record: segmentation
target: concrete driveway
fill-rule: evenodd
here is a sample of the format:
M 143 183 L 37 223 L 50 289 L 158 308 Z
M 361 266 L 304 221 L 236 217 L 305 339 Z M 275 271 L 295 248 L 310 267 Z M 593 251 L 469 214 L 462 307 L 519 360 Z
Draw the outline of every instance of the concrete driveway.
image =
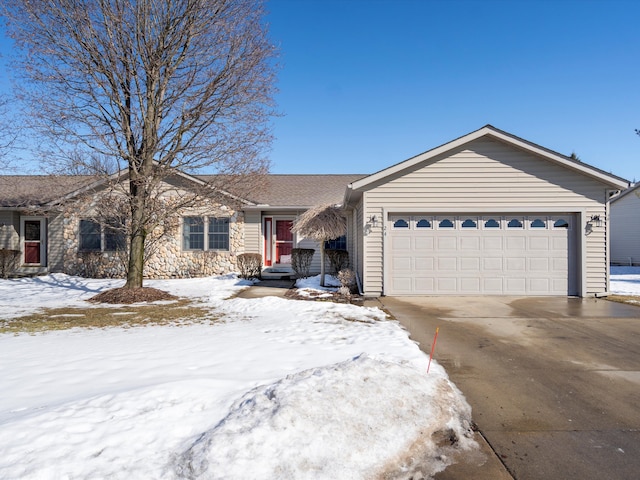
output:
M 429 353 L 436 327 L 440 328 L 434 356 L 444 367 L 470 403 L 486 455 L 470 457 L 436 476 L 440 480 L 472 478 L 476 480 L 505 478 L 526 479 L 572 479 L 591 480 L 640 478 L 640 307 L 618 304 L 602 299 L 584 299 L 557 297 L 402 297 L 384 297 L 379 300 L 386 309 L 407 328 L 424 351 Z

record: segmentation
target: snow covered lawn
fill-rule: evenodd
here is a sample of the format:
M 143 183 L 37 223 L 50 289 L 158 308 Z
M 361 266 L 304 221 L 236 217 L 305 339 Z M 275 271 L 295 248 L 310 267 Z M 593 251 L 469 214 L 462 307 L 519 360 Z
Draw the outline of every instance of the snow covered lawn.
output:
M 248 285 L 229 276 L 202 279 L 149 281 L 147 285 L 196 300 L 224 315 L 221 321 L 208 324 L 95 329 L 75 329 L 34 334 L 0 334 L 0 478 L 67 479 L 165 479 L 188 478 L 227 479 L 354 479 L 409 478 L 419 472 L 427 476 L 445 468 L 455 452 L 476 448 L 469 436 L 470 408 L 441 367 L 433 362 L 427 375 L 427 358 L 396 322 L 386 320 L 381 310 L 327 302 L 294 301 L 275 297 L 256 299 L 227 298 Z M 0 280 L 0 321 L 47 307 L 74 306 L 94 309 L 86 300 L 103 290 L 121 285 L 121 281 L 84 279 L 57 274 L 32 279 Z M 459 439 L 452 447 L 449 438 Z
M 627 267 L 619 266 L 617 267 L 611 267 L 610 271 L 611 277 L 610 284 L 611 292 L 615 294 L 626 295 L 640 296 L 640 267 Z

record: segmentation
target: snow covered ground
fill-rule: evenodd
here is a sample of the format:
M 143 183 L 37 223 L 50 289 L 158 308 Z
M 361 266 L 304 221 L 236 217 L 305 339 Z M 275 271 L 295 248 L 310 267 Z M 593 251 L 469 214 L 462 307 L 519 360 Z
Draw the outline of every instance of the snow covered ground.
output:
M 611 275 L 610 286 L 612 293 L 624 295 L 640 295 L 640 267 L 611 267 L 610 273 Z
M 147 285 L 197 300 L 224 315 L 222 321 L 210 324 L 69 330 L 33 334 L 0 334 L 0 479 L 167 479 L 190 478 L 225 479 L 352 479 L 409 478 L 418 472 L 427 477 L 446 467 L 455 452 L 476 448 L 469 436 L 470 407 L 439 365 L 433 362 L 427 375 L 427 358 L 396 322 L 386 320 L 381 310 L 327 302 L 296 301 L 273 297 L 252 300 L 228 297 L 248 285 L 232 276 L 188 280 L 148 281 Z M 84 279 L 57 274 L 30 279 L 0 280 L 0 321 L 47 307 L 74 306 L 94 309 L 86 300 L 101 291 L 122 285 L 121 281 Z M 448 440 L 453 433 L 459 440 L 453 447 Z

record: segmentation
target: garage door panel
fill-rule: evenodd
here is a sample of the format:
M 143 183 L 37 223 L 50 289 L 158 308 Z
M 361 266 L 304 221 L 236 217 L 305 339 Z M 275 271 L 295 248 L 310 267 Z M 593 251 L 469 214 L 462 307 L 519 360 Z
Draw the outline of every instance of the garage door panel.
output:
M 554 235 L 551 240 L 552 249 L 555 250 L 563 250 L 561 251 L 567 250 L 567 245 L 568 241 L 566 233 L 562 235 Z
M 419 252 L 426 251 L 433 251 L 435 247 L 435 244 L 433 236 L 425 236 L 422 235 L 414 237 L 414 249 Z
M 433 292 L 435 285 L 435 279 L 432 277 L 416 277 L 414 285 L 416 291 L 421 292 Z
M 503 278 L 499 277 L 486 277 L 482 279 L 482 293 L 495 294 L 504 294 Z
M 393 289 L 394 291 L 399 293 L 410 294 L 414 292 L 413 285 L 413 281 L 412 277 L 407 277 L 395 276 L 392 281 Z
M 516 253 L 524 252 L 526 248 L 526 238 L 523 234 L 522 236 L 513 237 L 507 236 L 505 238 L 505 250 L 508 252 L 518 252 Z
M 504 269 L 503 264 L 503 257 L 496 258 L 498 257 L 483 257 L 482 260 L 483 267 L 483 271 L 489 271 L 493 272 L 497 271 L 501 271 Z
M 476 251 L 480 251 L 480 237 L 472 236 L 462 236 L 460 239 L 460 250 L 465 251 L 470 251 L 468 250 Z
M 553 267 L 553 270 L 559 272 L 568 272 L 568 259 L 564 257 L 554 257 L 551 259 Z
M 458 245 L 457 244 L 457 237 L 453 236 L 437 236 L 437 246 L 438 250 L 457 250 Z
M 437 260 L 437 270 L 444 273 L 455 272 L 457 269 L 457 257 L 438 257 Z
M 503 238 L 501 237 L 495 236 L 491 236 L 483 237 L 482 242 L 484 252 L 493 250 L 502 252 L 503 248 Z M 492 234 L 495 232 L 491 232 Z
M 533 257 L 528 259 L 528 270 L 534 272 L 550 272 L 550 259 L 545 257 Z
M 553 215 L 536 214 L 532 215 L 489 215 L 495 220 L 490 227 L 479 221 L 476 228 L 461 228 L 465 218 L 481 218 L 477 215 L 455 215 L 445 216 L 453 223 L 451 228 L 439 228 L 435 221 L 432 227 L 417 228 L 416 216 L 404 216 L 409 226 L 393 229 L 393 222 L 389 223 L 389 241 L 386 245 L 388 258 L 386 265 L 385 294 L 413 295 L 426 294 L 567 295 L 570 282 L 569 255 L 573 253 L 569 247 L 574 241 L 569 237 L 575 234 L 575 229 L 532 227 L 533 220 L 540 218 L 552 218 Z M 516 217 L 523 221 L 519 228 L 509 228 L 507 223 Z M 571 215 L 564 215 L 571 224 L 575 223 Z M 420 218 L 436 218 L 436 215 L 425 214 Z
M 444 293 L 458 293 L 457 283 L 457 279 L 449 277 L 440 277 L 436 279 L 438 291 Z
M 395 256 L 392 259 L 392 268 L 394 272 L 398 272 L 402 271 L 409 272 L 412 270 L 412 258 L 408 256 L 403 257 Z
M 550 246 L 550 239 L 547 237 L 543 237 L 537 236 L 535 237 L 529 237 L 529 249 L 532 250 L 545 250 L 543 251 L 549 250 Z
M 415 257 L 415 269 L 418 273 L 418 275 L 420 271 L 426 271 L 433 272 L 434 266 L 435 261 L 433 257 Z
M 529 281 L 528 289 L 531 294 L 544 294 L 550 290 L 550 279 L 546 278 L 530 278 Z
M 407 251 L 411 249 L 411 236 L 393 236 L 391 240 L 392 246 L 391 244 L 392 250 L 396 252 Z
M 521 257 L 509 257 L 505 259 L 505 270 L 509 272 L 525 272 L 525 258 Z
M 481 293 L 480 278 L 476 277 L 475 278 L 471 277 L 464 277 L 459 279 L 460 285 L 460 292 L 463 294 L 477 294 Z
M 461 257 L 459 264 L 459 271 L 467 273 L 471 272 L 475 272 L 480 273 L 480 257 Z
M 526 290 L 526 277 L 515 277 L 513 278 L 505 278 L 505 288 L 506 292 L 513 294 L 525 294 Z

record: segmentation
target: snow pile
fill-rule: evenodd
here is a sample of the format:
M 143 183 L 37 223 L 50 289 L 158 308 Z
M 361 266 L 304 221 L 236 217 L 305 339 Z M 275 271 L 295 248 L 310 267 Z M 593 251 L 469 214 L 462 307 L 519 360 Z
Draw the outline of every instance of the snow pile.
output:
M 611 267 L 611 271 L 610 288 L 612 293 L 623 295 L 640 295 L 640 267 Z
M 251 300 L 239 298 L 225 299 L 248 285 L 232 276 L 214 278 L 150 281 L 146 285 L 200 300 L 223 315 L 223 321 L 210 324 L 56 331 L 33 335 L 0 335 L 0 478 L 115 478 L 193 478 L 371 478 L 388 473 L 397 478 L 431 474 L 444 468 L 455 453 L 475 446 L 469 438 L 470 408 L 439 365 L 433 365 L 426 375 L 427 358 L 396 322 L 387 321 L 381 310 L 326 302 L 295 301 L 272 297 Z M 16 313 L 69 305 L 92 308 L 85 300 L 105 289 L 121 286 L 122 280 L 90 280 L 51 274 L 37 279 L 0 280 L 0 320 Z
M 326 274 L 325 277 L 325 286 L 320 286 L 320 275 L 304 278 L 297 279 L 295 285 L 297 289 L 297 294 L 303 297 L 326 298 L 333 297 L 332 292 L 337 292 L 342 283 L 334 276 Z
M 248 393 L 232 407 L 230 413 L 216 426 L 202 435 L 177 462 L 176 473 L 179 478 L 205 476 L 210 479 L 243 478 L 247 472 L 252 472 L 251 478 L 271 479 L 278 478 L 380 478 L 386 474 L 432 475 L 448 466 L 447 450 L 454 451 L 451 442 L 461 441 L 466 448 L 473 442 L 467 438 L 470 410 L 457 391 L 444 377 L 432 382 L 423 373 L 403 365 L 361 356 L 329 367 L 313 369 L 292 375 L 271 385 L 259 387 Z M 444 445 L 434 442 L 433 434 L 446 440 Z M 401 396 L 389 394 L 394 391 L 403 392 Z M 465 418 L 464 427 L 459 419 Z

